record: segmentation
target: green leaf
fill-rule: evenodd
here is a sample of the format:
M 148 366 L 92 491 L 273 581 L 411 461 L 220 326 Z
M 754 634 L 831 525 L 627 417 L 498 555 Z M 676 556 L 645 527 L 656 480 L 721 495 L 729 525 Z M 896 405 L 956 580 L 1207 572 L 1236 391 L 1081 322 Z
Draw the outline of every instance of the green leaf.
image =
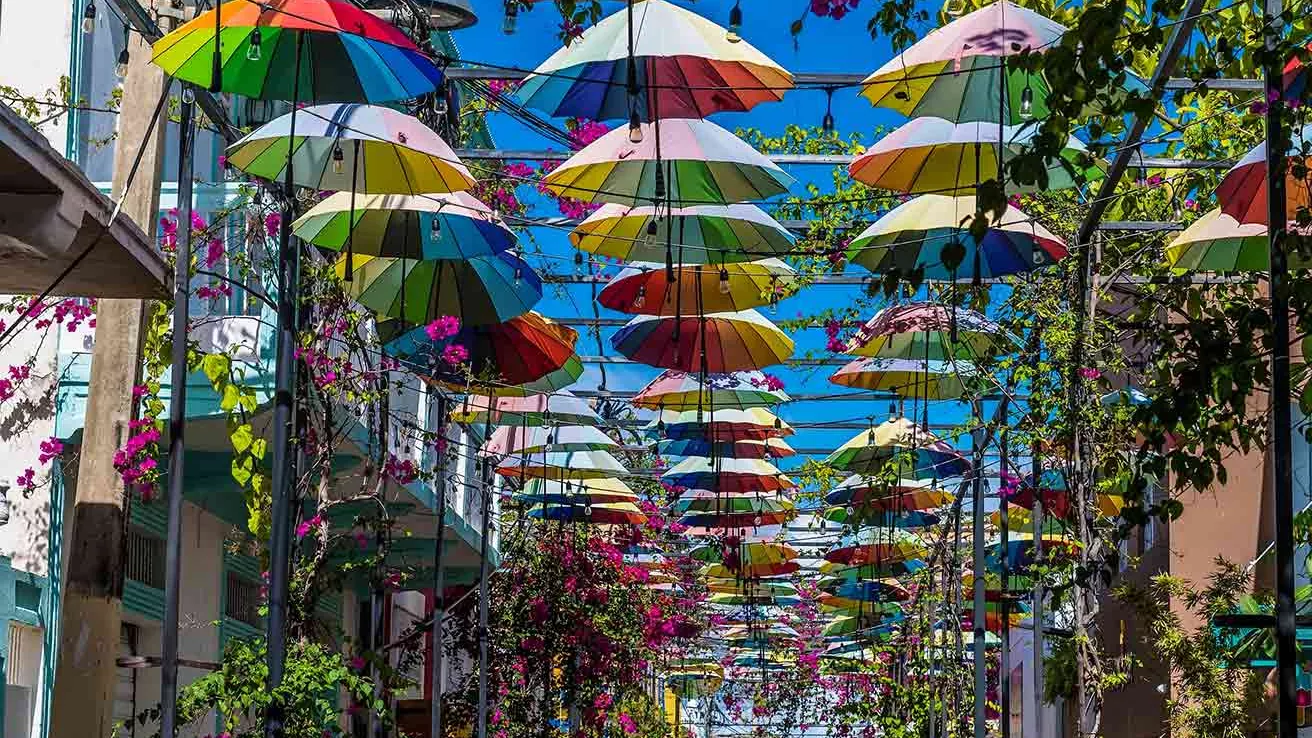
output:
M 239 454 L 243 453 L 250 449 L 255 440 L 252 427 L 249 423 L 236 427 L 230 434 L 230 440 L 235 451 Z M 257 455 L 262 459 L 263 455 L 262 452 Z
M 225 354 L 207 354 L 201 362 L 202 369 L 217 391 L 221 382 L 226 382 L 231 366 L 231 359 Z

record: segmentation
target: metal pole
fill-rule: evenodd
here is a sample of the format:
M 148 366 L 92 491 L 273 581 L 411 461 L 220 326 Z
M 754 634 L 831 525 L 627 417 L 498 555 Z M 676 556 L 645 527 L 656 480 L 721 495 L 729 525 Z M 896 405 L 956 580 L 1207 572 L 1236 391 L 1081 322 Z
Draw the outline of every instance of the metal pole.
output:
M 972 470 L 972 531 L 973 607 L 972 626 L 973 630 L 974 688 L 974 720 L 973 731 L 975 738 L 985 738 L 987 714 L 986 706 L 987 686 L 986 640 L 985 537 L 983 494 L 983 469 L 984 431 L 982 425 L 977 427 L 972 435 L 974 466 Z M 982 410 L 980 401 L 975 401 L 974 406 L 976 421 L 982 424 Z
M 1003 494 L 1003 485 L 1000 481 L 999 488 L 1000 533 L 1000 592 L 999 609 L 1001 616 L 1000 630 L 1001 628 L 999 668 L 1000 702 L 1000 731 L 1002 738 L 1011 738 L 1010 714 L 1011 710 L 1010 608 L 1010 570 L 1007 552 L 1009 547 L 1009 505 Z M 1007 416 L 1004 409 L 1004 424 L 999 434 L 1000 458 L 1000 469 L 1003 474 L 1009 474 Z M 1004 399 L 1003 406 L 1008 403 Z M 1035 534 L 1039 535 L 1037 528 Z
M 286 614 L 290 547 L 291 503 L 293 479 L 291 472 L 291 433 L 293 398 L 296 370 L 295 363 L 299 249 L 292 245 L 291 230 L 295 192 L 293 164 L 297 106 L 293 103 L 289 134 L 289 147 L 283 191 L 278 254 L 279 277 L 277 311 L 277 349 L 275 375 L 275 402 L 273 422 L 272 500 L 270 546 L 270 577 L 266 641 L 269 692 L 272 698 L 265 716 L 264 731 L 266 738 L 281 738 L 284 731 L 284 707 L 276 696 L 284 673 L 286 653 Z M 293 97 L 299 97 L 303 34 L 298 32 L 295 45 L 294 84 Z
M 194 100 L 190 94 L 192 86 L 184 82 L 180 109 L 177 196 L 178 226 L 174 269 L 169 428 L 170 432 L 168 459 L 168 502 L 164 593 L 165 597 L 162 628 L 161 701 L 161 735 L 170 738 L 176 734 L 181 555 L 187 369 L 192 205 L 194 150 Z
M 478 707 L 477 720 L 477 738 L 487 738 L 488 703 L 488 622 L 489 618 L 488 605 L 488 571 L 487 560 L 489 544 L 492 489 L 492 470 L 489 456 L 484 456 L 480 462 L 482 466 L 481 482 L 483 489 L 479 571 L 479 625 L 478 629 L 479 653 Z M 485 424 L 484 438 L 489 437 L 492 412 L 489 410 Z M 489 408 L 495 407 L 495 394 L 491 394 Z
M 432 652 L 430 677 L 431 691 L 430 738 L 442 738 L 442 677 L 444 661 L 445 575 L 443 551 L 447 508 L 446 492 L 447 488 L 446 463 L 447 398 L 443 392 L 438 394 L 438 426 L 441 439 L 439 453 L 436 494 L 437 526 L 434 556 L 434 607 L 432 629 Z
M 1033 593 L 1032 612 L 1032 657 L 1033 687 L 1032 711 L 1035 728 L 1035 738 L 1043 738 L 1042 710 L 1044 703 L 1044 606 L 1045 592 L 1042 578 L 1036 577 Z M 1035 428 L 1031 446 L 1031 478 L 1033 490 L 1032 512 L 1031 519 L 1037 532 L 1043 529 L 1045 513 L 1040 485 L 1041 467 L 1041 455 L 1040 442 Z M 1043 557 L 1042 536 L 1036 533 L 1033 539 L 1034 571 L 1040 569 Z M 1040 343 L 1039 329 L 1034 327 L 1035 359 L 1037 363 Z
M 1267 209 L 1269 235 L 1271 314 L 1273 326 L 1272 387 L 1272 437 L 1276 567 L 1276 638 L 1278 689 L 1278 738 L 1295 738 L 1297 733 L 1296 680 L 1296 643 L 1293 509 L 1289 345 L 1289 300 L 1287 292 L 1287 258 L 1284 244 L 1287 224 L 1285 174 L 1286 137 L 1282 118 L 1283 98 L 1282 62 L 1275 55 L 1283 28 L 1282 0 L 1265 0 L 1265 44 L 1268 55 L 1265 72 L 1268 104 L 1266 115 L 1267 148 L 1266 153 L 1268 198 Z

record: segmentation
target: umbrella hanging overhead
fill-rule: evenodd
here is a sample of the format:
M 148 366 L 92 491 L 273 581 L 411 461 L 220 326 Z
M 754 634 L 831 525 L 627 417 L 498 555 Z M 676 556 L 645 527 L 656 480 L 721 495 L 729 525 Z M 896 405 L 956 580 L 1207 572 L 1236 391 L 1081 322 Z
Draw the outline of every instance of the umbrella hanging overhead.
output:
M 643 138 L 641 143 L 631 143 L 629 132 L 621 128 L 613 130 L 589 144 L 543 178 L 542 184 L 557 195 L 587 202 L 614 203 L 629 206 L 666 200 L 673 205 L 719 205 L 763 199 L 786 192 L 794 179 L 749 145 L 730 132 L 709 121 L 697 119 L 673 119 L 659 121 L 660 155 L 658 162 L 655 124 L 642 124 Z M 664 198 L 657 185 L 657 169 L 663 169 Z
M 574 353 L 560 368 L 536 380 L 518 385 L 514 394 L 527 395 L 536 395 L 561 391 L 578 382 L 584 371 L 584 366 L 578 354 Z M 468 391 L 468 387 L 461 390 Z
M 639 315 L 611 336 L 612 346 L 625 357 L 650 366 L 688 372 L 705 371 L 719 373 L 759 369 L 784 362 L 793 353 L 793 341 L 766 318 L 753 310 L 737 312 L 712 313 L 701 316 L 685 316 L 681 318 Z
M 827 561 L 849 565 L 881 564 L 922 558 L 928 551 L 926 544 L 919 536 L 900 529 L 884 529 L 864 528 L 844 536 L 837 545 L 825 552 L 824 557 Z
M 1043 502 L 1044 512 L 1056 519 L 1069 520 L 1074 511 L 1065 474 L 1057 469 L 1045 469 L 1039 474 L 1037 484 L 1033 474 L 1026 475 L 1018 484 L 1003 484 L 1000 495 L 1011 505 L 1026 508 L 1033 508 L 1036 496 Z M 1093 510 L 1096 514 L 1108 517 L 1114 517 L 1120 514 L 1125 499 L 1118 495 L 1100 493 L 1093 495 Z
M 1014 124 L 1048 117 L 1046 102 L 1048 87 L 1045 77 L 1020 69 L 1007 70 L 1006 58 L 1030 49 L 1041 50 L 1055 43 L 1068 29 L 1035 12 L 1003 0 L 963 16 L 934 30 L 863 80 L 861 94 L 874 105 L 893 109 L 910 117 L 932 116 L 960 122 L 973 121 Z M 1004 72 L 1007 84 L 1002 102 L 999 97 Z
M 903 466 L 902 455 L 909 455 L 911 468 L 902 470 L 904 475 L 924 479 L 963 476 L 972 466 L 956 449 L 905 417 L 898 417 L 856 435 L 828 456 L 824 461 L 836 469 L 862 474 L 880 475 L 887 467 Z
M 293 113 L 282 116 L 259 128 L 227 148 L 228 164 L 254 176 L 273 181 L 284 181 L 290 148 L 295 185 L 319 190 L 354 191 L 358 193 L 416 195 L 462 191 L 476 184 L 473 177 L 442 138 L 415 117 L 386 107 L 355 104 L 333 104 L 305 107 L 295 111 L 295 143 L 291 141 Z
M 505 322 L 526 312 L 542 298 L 541 279 L 517 253 L 507 252 L 462 261 L 401 259 L 357 254 L 352 257 L 352 281 L 342 283 L 347 293 L 364 307 L 387 317 L 400 318 L 411 324 L 426 325 L 444 316 L 455 316 L 463 326 L 479 326 Z M 343 256 L 337 260 L 334 268 L 339 278 L 345 279 L 347 258 Z
M 780 100 L 793 85 L 792 75 L 751 45 L 738 39 L 731 40 L 724 29 L 695 13 L 664 0 L 641 0 L 605 18 L 547 59 L 522 82 L 517 94 L 524 103 L 555 117 L 578 117 L 596 120 L 627 119 L 635 112 L 642 121 L 657 118 L 704 118 L 716 112 L 747 111 L 759 103 Z M 637 96 L 631 99 L 630 82 Z
M 201 14 L 154 43 L 152 61 L 175 79 L 250 98 L 286 100 L 294 102 L 382 102 L 412 98 L 432 92 L 443 82 L 443 75 L 428 57 L 399 29 L 350 3 L 339 0 L 233 0 Z M 217 38 L 221 53 L 218 60 L 220 78 L 215 80 L 216 14 L 218 22 Z
M 630 401 L 633 406 L 647 409 L 681 411 L 702 409 L 737 410 L 772 406 L 788 402 L 789 398 L 778 381 L 758 371 L 745 371 L 728 374 L 708 374 L 704 379 L 698 374 L 670 370 L 664 372 L 641 389 Z
M 637 503 L 637 494 L 619 479 L 609 478 L 580 480 L 536 479 L 527 480 L 522 490 L 514 493 L 511 498 L 520 502 L 534 504 L 565 505 L 595 505 L 622 502 Z
M 978 185 L 996 177 L 999 167 L 999 156 L 1009 160 L 1020 154 L 1041 128 L 1033 125 L 1004 126 L 1000 140 L 998 124 L 956 123 L 939 118 L 916 118 L 876 142 L 849 166 L 849 173 L 855 179 L 872 187 L 913 194 L 972 194 Z M 1007 190 L 1012 193 L 1059 190 L 1076 187 L 1085 181 L 1099 177 L 1101 173 L 1082 143 L 1071 136 L 1057 158 L 1045 163 L 1046 181 L 1023 185 L 1009 182 Z M 1000 153 L 999 140 L 1005 142 Z
M 597 299 L 601 306 L 624 313 L 667 316 L 737 311 L 776 303 L 796 282 L 796 271 L 777 259 L 735 263 L 718 266 L 687 266 L 674 269 L 672 282 L 663 264 L 639 263 L 627 267 L 610 280 Z
M 1177 269 L 1197 271 L 1225 272 L 1267 271 L 1270 267 L 1268 231 L 1264 222 L 1240 224 L 1235 218 L 1218 208 L 1206 213 L 1175 237 L 1166 248 L 1166 258 L 1169 265 Z M 1292 248 L 1287 255 L 1290 268 L 1307 268 L 1309 261 Z M 1298 226 L 1292 220 L 1287 226 L 1291 232 L 1300 232 Z
M 1267 149 L 1265 141 L 1249 151 L 1237 164 L 1228 171 L 1214 193 L 1223 212 L 1242 224 L 1258 223 L 1267 225 Z M 1286 152 L 1287 161 L 1285 187 L 1286 208 L 1289 219 L 1293 220 L 1300 209 L 1312 208 L 1312 171 L 1307 166 L 1312 160 L 1302 153 L 1305 142 L 1312 142 L 1312 124 L 1307 124 L 1297 131 L 1292 132 L 1290 146 Z
M 842 579 L 846 581 L 856 581 L 880 579 L 891 577 L 901 577 L 913 574 L 926 568 L 927 564 L 923 561 L 918 559 L 903 560 L 871 564 L 851 565 L 827 561 L 820 565 L 819 570 L 821 574 L 830 579 Z
M 745 440 L 730 442 L 713 441 L 707 438 L 691 438 L 679 440 L 664 440 L 657 443 L 657 453 L 662 456 L 683 457 L 707 457 L 743 459 L 779 459 L 796 455 L 796 451 L 780 438 L 773 438 L 758 440 Z
M 1029 567 L 1034 562 L 1034 537 L 1031 533 L 1018 532 L 1011 536 L 1007 546 L 1007 565 L 1013 571 L 1020 571 Z M 1064 535 L 1047 533 L 1040 537 L 1044 559 L 1048 560 L 1071 556 L 1077 552 L 1080 547 L 1078 540 Z M 987 554 L 992 566 L 996 569 L 1002 548 L 999 540 L 989 544 Z
M 856 475 L 846 479 L 824 496 L 828 505 L 855 506 L 872 511 L 908 511 L 937 509 L 953 502 L 955 498 L 953 494 L 942 489 L 931 480 L 906 479 L 890 484 Z
M 428 369 L 426 375 L 436 380 L 458 385 L 469 382 L 497 390 L 502 385 L 519 385 L 539 379 L 561 368 L 573 357 L 578 334 L 572 329 L 553 322 L 536 313 L 530 312 L 501 323 L 461 328 L 453 337 L 432 339 L 426 327 L 415 328 L 386 343 L 389 354 Z M 465 357 L 456 363 L 448 352 L 453 345 L 463 347 Z
M 647 516 L 632 502 L 616 502 L 581 505 L 569 504 L 547 504 L 534 506 L 527 513 L 530 518 L 582 524 L 613 525 L 641 525 L 647 522 Z
M 963 360 L 944 361 L 895 358 L 864 358 L 849 362 L 830 376 L 829 381 L 834 384 L 866 390 L 887 391 L 902 397 L 937 400 L 962 398 L 982 388 L 989 379 L 973 363 Z
M 916 510 L 910 511 L 898 511 L 875 509 L 870 509 L 863 506 L 829 507 L 822 513 L 826 520 L 853 528 L 862 527 L 873 527 L 911 529 L 923 529 L 937 525 L 940 521 L 939 515 L 929 512 Z
M 720 459 L 716 460 L 700 457 L 691 457 L 684 460 L 661 475 L 662 482 L 671 486 L 692 489 L 712 490 L 729 494 L 738 493 L 769 492 L 792 489 L 798 485 L 772 464 L 758 459 Z
M 1032 534 L 1036 531 L 1031 509 L 1008 503 L 1007 514 L 1008 534 L 1024 533 Z M 1045 515 L 1040 531 L 1045 534 L 1061 534 L 1065 532 L 1065 528 L 1058 518 Z M 994 510 L 989 516 L 990 523 L 996 527 L 1000 527 L 1002 520 L 1001 510 Z
M 972 195 L 956 196 L 926 194 L 902 203 L 865 229 L 848 247 L 847 258 L 873 272 L 897 271 L 905 274 L 923 268 L 925 279 L 950 280 L 975 275 L 976 251 L 979 256 L 979 278 L 992 278 L 1026 272 L 1056 263 L 1068 253 L 1065 243 L 1032 218 L 1009 204 L 998 221 L 990 223 L 982 238 L 976 239 L 969 228 L 976 215 L 976 198 Z
M 953 359 L 975 360 L 1010 352 L 1017 347 L 1016 341 L 999 326 L 981 314 L 964 308 L 954 308 L 930 303 L 911 303 L 884 308 L 860 328 L 848 345 L 847 352 L 861 356 L 942 361 Z
M 322 200 L 293 224 L 293 235 L 317 246 L 343 252 L 349 247 L 354 254 L 428 260 L 462 260 L 499 253 L 514 247 L 517 239 L 513 232 L 481 201 L 465 192 L 413 196 L 401 195 L 362 195 L 338 192 Z
M 895 580 L 890 579 L 870 581 L 848 581 L 840 579 L 821 579 L 818 584 L 819 589 L 841 598 L 870 603 L 881 602 L 900 602 L 910 599 L 910 591 Z
M 885 641 L 893 637 L 895 625 L 903 619 L 899 611 L 892 613 L 880 613 L 868 614 L 863 617 L 852 615 L 838 617 L 824 627 L 822 634 L 825 638 L 846 637 L 859 634 L 861 638 L 877 641 Z
M 700 572 L 703 577 L 712 578 L 730 579 L 739 578 L 745 579 L 787 575 L 801 570 L 801 565 L 796 561 L 791 560 L 772 563 L 754 563 L 742 564 L 733 570 L 724 564 L 707 564 Z
M 580 451 L 576 452 L 552 452 L 533 454 L 508 455 L 495 470 L 500 476 L 521 479 L 579 480 L 621 477 L 629 471 L 607 451 Z
M 587 401 L 567 391 L 555 393 L 518 397 L 467 395 L 452 409 L 452 421 L 472 425 L 481 425 L 489 423 L 496 425 L 577 425 L 600 424 L 601 418 Z
M 603 256 L 638 262 L 664 262 L 668 248 L 681 264 L 717 264 L 750 261 L 788 254 L 796 244 L 793 235 L 760 208 L 750 204 L 704 205 L 670 208 L 647 205 L 632 207 L 616 204 L 605 204 L 581 223 L 569 236 L 575 248 Z
M 594 426 L 566 426 L 556 427 L 503 425 L 497 428 L 479 450 L 482 455 L 494 455 L 499 456 L 521 453 L 604 450 L 619 447 L 618 443 Z
M 760 440 L 794 435 L 795 430 L 777 416 L 763 408 L 752 408 L 745 410 L 717 410 L 713 413 L 694 411 L 665 411 L 654 421 L 645 426 L 644 430 L 662 435 L 666 439 L 680 440 L 697 439 L 711 439 L 721 442 L 735 442 L 743 440 Z

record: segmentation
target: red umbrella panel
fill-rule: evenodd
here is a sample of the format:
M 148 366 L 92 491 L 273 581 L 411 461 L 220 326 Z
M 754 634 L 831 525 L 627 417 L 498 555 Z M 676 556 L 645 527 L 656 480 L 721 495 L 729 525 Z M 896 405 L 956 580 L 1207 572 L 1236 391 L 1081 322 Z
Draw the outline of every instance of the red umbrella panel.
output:
M 781 363 L 793 355 L 794 343 L 790 338 L 757 312 L 748 310 L 734 313 L 713 313 L 702 316 L 666 317 L 638 316 L 614 334 L 610 342 L 619 353 L 637 362 L 660 368 L 691 372 L 724 373 L 757 369 Z
M 411 363 L 422 365 L 433 379 L 457 385 L 465 381 L 467 372 L 484 384 L 518 385 L 532 382 L 560 369 L 573 356 L 578 334 L 572 329 L 553 322 L 537 313 L 530 312 L 502 323 L 463 329 L 446 338 L 426 327 L 414 328 L 387 343 L 390 354 Z M 385 324 L 379 328 L 384 337 L 390 326 Z
M 1214 192 L 1223 212 L 1233 217 L 1241 224 L 1258 223 L 1267 225 L 1267 147 L 1265 142 L 1250 150 L 1233 168 L 1228 171 Z M 1312 141 L 1312 124 L 1294 133 L 1291 147 L 1288 153 L 1286 177 L 1286 208 L 1289 219 L 1293 220 L 1300 208 L 1306 209 L 1312 206 L 1312 157 L 1299 156 L 1304 142 Z

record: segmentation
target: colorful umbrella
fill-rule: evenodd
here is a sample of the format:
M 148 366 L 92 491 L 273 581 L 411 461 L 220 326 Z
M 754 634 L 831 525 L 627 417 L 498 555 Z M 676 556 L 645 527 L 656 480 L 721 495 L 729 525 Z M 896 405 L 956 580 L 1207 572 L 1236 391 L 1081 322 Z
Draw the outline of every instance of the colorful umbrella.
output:
M 758 371 L 746 371 L 729 374 L 709 374 L 704 380 L 700 375 L 670 370 L 664 372 L 641 389 L 631 400 L 632 406 L 650 409 L 678 411 L 704 409 L 728 409 L 743 410 L 782 404 L 790 399 L 776 380 Z
M 719 459 L 714 461 L 703 457 L 688 457 L 661 475 L 662 482 L 673 487 L 708 490 L 724 493 L 770 492 L 795 488 L 796 484 L 771 463 L 757 459 Z
M 526 481 L 522 490 L 514 493 L 511 498 L 516 501 L 535 504 L 568 505 L 593 505 L 622 502 L 637 503 L 637 494 L 619 479 L 609 478 L 580 480 L 530 479 Z
M 334 104 L 306 107 L 295 111 L 295 145 L 289 140 L 294 126 L 291 112 L 270 122 L 228 147 L 228 164 L 264 180 L 283 182 L 291 148 L 295 185 L 320 190 L 351 191 L 367 194 L 394 194 L 417 195 L 462 191 L 474 186 L 475 180 L 451 148 L 433 131 L 417 119 L 388 107 L 353 104 Z
M 906 475 L 922 479 L 962 476 L 969 471 L 971 464 L 956 449 L 905 417 L 898 417 L 858 434 L 838 448 L 825 459 L 825 463 L 836 469 L 861 474 L 878 475 L 891 465 L 901 465 L 903 455 L 910 455 L 911 469 L 905 470 Z
M 861 356 L 926 360 L 974 359 L 1008 353 L 1016 347 L 1015 339 L 1004 332 L 1002 328 L 977 312 L 962 308 L 957 309 L 930 303 L 912 303 L 886 307 L 865 323 L 848 344 L 847 352 Z
M 775 258 L 760 261 L 726 264 L 718 267 L 702 265 L 673 269 L 675 278 L 672 284 L 662 264 L 642 263 L 631 265 L 612 278 L 596 299 L 605 308 L 629 314 L 669 316 L 738 311 L 775 303 L 796 283 L 796 271 Z
M 891 579 L 871 581 L 848 581 L 840 579 L 832 580 L 823 579 L 818 582 L 818 587 L 823 591 L 841 598 L 870 603 L 879 602 L 900 602 L 910 599 L 910 593 L 904 586 Z
M 996 177 L 999 170 L 999 125 L 983 123 L 955 123 L 939 118 L 916 118 L 877 141 L 849 166 L 849 173 L 856 180 L 876 188 L 908 193 L 972 194 L 978 185 Z M 1046 163 L 1046 180 L 1027 185 L 1009 184 L 1007 190 L 1013 193 L 1060 190 L 1076 187 L 1084 181 L 1101 176 L 1101 172 L 1091 160 L 1083 144 L 1071 136 L 1059 157 Z M 1039 125 L 1004 126 L 1000 139 L 1005 142 L 1001 156 L 1012 159 L 1023 151 L 1040 129 Z
M 584 505 L 575 505 L 571 504 L 559 505 L 548 504 L 534 506 L 527 513 L 530 518 L 587 524 L 624 525 L 641 525 L 647 522 L 647 516 L 641 512 L 637 506 L 628 502 L 602 503 Z
M 507 392 L 503 389 L 498 390 L 503 394 L 530 395 L 558 392 L 578 382 L 585 370 L 581 359 L 576 352 L 565 363 L 562 367 L 536 380 L 518 385 L 514 393 Z M 469 387 L 461 387 L 460 392 L 469 392 Z
M 934 30 L 863 80 L 861 94 L 874 105 L 894 109 L 909 117 L 933 116 L 961 122 L 974 121 L 1015 124 L 1047 117 L 1047 81 L 1041 74 L 1031 74 L 1023 68 L 1007 70 L 1006 58 L 1026 50 L 1043 50 L 1056 42 L 1067 30 L 1064 26 L 1021 6 L 1002 0 L 968 14 Z M 1006 74 L 1005 104 L 1000 103 L 999 95 L 1004 69 Z
M 507 252 L 461 261 L 440 260 L 434 261 L 402 259 L 357 254 L 352 257 L 352 281 L 342 283 L 348 294 L 363 306 L 381 315 L 403 319 L 411 324 L 426 325 L 444 316 L 455 316 L 463 326 L 479 326 L 505 322 L 526 312 L 542 298 L 541 279 L 516 252 Z M 346 274 L 346 256 L 337 259 L 335 270 L 342 280 Z
M 513 454 L 504 458 L 496 470 L 497 474 L 514 479 L 552 479 L 556 480 L 599 479 L 624 476 L 630 472 L 615 457 L 604 451 L 548 451 L 547 453 L 531 454 Z
M 576 425 L 601 424 L 601 418 L 584 399 L 575 396 L 567 391 L 556 393 L 517 397 L 469 395 L 463 398 L 451 413 L 451 419 L 455 422 L 471 425 L 481 425 L 489 423 L 497 425 Z
M 746 579 L 786 575 L 799 571 L 802 567 L 798 562 L 789 560 L 775 563 L 752 563 L 742 565 L 736 569 L 732 569 L 724 564 L 707 564 L 700 572 L 703 577 L 724 579 L 741 578 Z
M 1029 567 L 1034 562 L 1034 537 L 1031 533 L 1018 532 L 1010 537 L 1007 548 L 1007 565 L 1013 571 L 1020 571 Z M 1061 534 L 1045 533 L 1040 537 L 1044 559 L 1064 558 L 1075 554 L 1080 547 L 1079 541 Z M 992 566 L 997 567 L 1001 550 L 1001 541 L 990 542 L 988 556 Z
M 794 248 L 795 240 L 791 233 L 757 206 L 747 204 L 705 205 L 674 208 L 606 204 L 582 222 L 570 235 L 571 243 L 580 250 L 626 261 L 663 262 L 667 254 L 667 243 L 681 264 L 718 264 L 748 261 L 787 254 Z
M 557 427 L 505 425 L 497 428 L 483 445 L 479 454 L 501 456 L 510 454 L 570 451 L 604 450 L 619 447 L 616 442 L 596 427 L 590 426 L 565 426 Z
M 719 442 L 735 442 L 743 440 L 761 440 L 794 435 L 795 431 L 786 423 L 764 408 L 751 408 L 744 410 L 717 410 L 713 413 L 697 411 L 665 411 L 654 421 L 645 426 L 644 430 L 656 433 L 669 440 L 712 439 Z
M 689 550 L 689 556 L 695 560 L 710 563 L 722 563 L 734 571 L 745 562 L 752 564 L 772 564 L 790 562 L 798 558 L 800 553 L 788 543 L 775 541 L 744 541 L 733 536 L 720 542 L 701 545 Z
M 836 507 L 827 508 L 822 515 L 826 520 L 853 528 L 862 527 L 874 527 L 912 529 L 922 529 L 937 525 L 940 521 L 938 514 L 922 511 L 896 511 L 873 509 L 857 506 Z
M 658 442 L 657 449 L 659 455 L 678 457 L 707 457 L 743 459 L 785 458 L 796 455 L 796 451 L 780 438 L 773 438 L 758 440 L 745 440 L 733 442 L 725 442 L 713 441 L 707 438 L 692 438 L 679 440 L 664 440 Z
M 825 552 L 824 557 L 827 561 L 848 565 L 882 564 L 922 558 L 928 551 L 926 544 L 919 536 L 900 529 L 886 529 L 864 528 L 843 536 L 837 545 Z
M 1035 528 L 1031 509 L 1008 503 L 1007 511 L 1008 535 L 1023 533 L 1033 534 Z M 1065 532 L 1064 527 L 1057 518 L 1045 515 L 1041 529 L 1044 534 L 1060 534 Z M 994 510 L 988 517 L 993 526 L 1000 528 L 1002 520 L 1001 510 Z
M 707 598 L 707 602 L 712 605 L 741 607 L 742 606 L 773 606 L 786 607 L 798 604 L 799 598 L 795 597 L 773 596 L 750 596 L 737 593 L 714 593 Z
M 478 385 L 490 385 L 495 391 L 502 385 L 519 385 L 539 379 L 561 368 L 573 356 L 578 334 L 572 329 L 553 322 L 536 313 L 530 312 L 501 323 L 461 328 L 454 336 L 434 340 L 425 328 L 415 328 L 386 343 L 388 352 L 413 364 L 425 365 L 429 376 L 439 381 L 457 385 L 473 379 Z M 465 357 L 456 364 L 449 353 L 453 345 L 463 347 Z
M 1267 149 L 1264 141 L 1248 152 L 1224 177 L 1215 192 L 1222 211 L 1241 224 L 1267 224 Z M 1286 208 L 1289 219 L 1293 220 L 1299 209 L 1312 207 L 1312 171 L 1308 166 L 1312 161 L 1312 157 L 1305 157 L 1302 152 L 1304 142 L 1312 141 L 1312 123 L 1291 135 L 1291 144 L 1286 153 Z
M 909 559 L 875 564 L 849 565 L 826 561 L 820 565 L 819 570 L 821 574 L 830 579 L 842 579 L 846 581 L 852 581 L 871 580 L 911 575 L 926 568 L 925 562 L 918 559 Z
M 657 158 L 657 135 L 652 124 L 642 124 L 643 138 L 641 143 L 631 143 L 629 132 L 621 128 L 613 130 L 589 144 L 543 178 L 542 184 L 559 196 L 589 202 L 634 205 L 659 201 L 656 172 L 659 167 L 664 173 L 665 195 L 669 203 L 677 205 L 710 205 L 760 200 L 786 192 L 794 179 L 763 155 L 730 132 L 709 121 L 697 119 L 673 119 L 659 121 L 661 157 Z
M 500 253 L 516 246 L 516 236 L 483 202 L 465 192 L 417 196 L 395 195 L 357 195 L 347 192 L 338 192 L 321 201 L 293 224 L 293 234 L 314 245 L 338 251 L 350 249 L 353 253 L 394 258 L 463 260 Z
M 826 593 L 822 593 L 816 598 L 821 610 L 828 613 L 836 613 L 842 616 L 860 616 L 879 619 L 889 616 L 895 616 L 902 613 L 902 607 L 897 602 L 868 602 L 864 600 L 842 597 Z
M 937 400 L 962 398 L 981 388 L 987 378 L 972 363 L 964 360 L 941 361 L 898 358 L 864 358 L 849 362 L 830 376 L 829 381 L 834 384 L 860 389 L 890 392 L 902 397 Z
M 1179 234 L 1166 248 L 1167 262 L 1172 268 L 1195 271 L 1230 272 L 1263 271 L 1270 270 L 1269 239 L 1266 225 L 1262 222 L 1242 224 L 1218 208 L 1206 213 Z M 1309 264 L 1295 249 L 1290 249 L 1288 253 L 1289 268 L 1307 268 Z M 1291 231 L 1298 232 L 1299 228 L 1291 221 L 1288 225 Z
M 793 353 L 793 340 L 753 309 L 739 312 L 711 313 L 704 316 L 684 316 L 680 318 L 639 315 L 611 336 L 612 346 L 621 354 L 635 361 L 652 366 L 689 372 L 705 371 L 719 373 L 759 369 L 785 361 Z
M 399 29 L 352 4 L 339 0 L 232 0 L 193 19 L 154 43 L 152 61 L 175 79 L 250 98 L 285 100 L 295 102 L 382 102 L 413 98 L 433 91 L 443 82 L 443 75 L 425 54 Z M 215 80 L 216 19 L 218 27 L 220 80 Z
M 785 91 L 793 87 L 792 75 L 749 44 L 729 37 L 724 29 L 692 12 L 664 0 L 638 0 L 630 9 L 611 14 L 552 55 L 524 80 L 517 94 L 525 104 L 542 110 L 554 117 L 578 117 L 596 120 L 627 119 L 634 112 L 643 120 L 659 118 L 704 118 L 716 112 L 747 111 L 760 102 L 781 100 Z M 630 81 L 638 92 L 636 99 L 630 99 Z
M 903 479 L 891 485 L 857 475 L 846 479 L 824 496 L 828 505 L 855 506 L 872 511 L 908 511 L 936 509 L 952 503 L 956 497 L 951 493 L 943 490 L 932 480 Z
M 976 214 L 976 199 L 974 195 L 953 196 L 926 194 L 902 203 L 865 229 L 848 247 L 847 259 L 873 272 L 897 271 L 906 275 L 920 267 L 928 280 L 952 280 L 967 276 L 974 277 L 976 252 L 979 256 L 979 278 L 992 278 L 1026 272 L 1056 263 L 1068 253 L 1065 243 L 1025 213 L 1009 205 L 998 222 L 991 222 L 982 239 L 975 239 L 969 227 Z
M 1040 474 L 1036 485 L 1033 474 L 1028 475 L 1018 484 L 1003 484 L 1001 494 L 1002 498 L 1012 505 L 1024 508 L 1032 508 L 1037 494 L 1042 501 L 1045 514 L 1059 520 L 1070 520 L 1074 511 L 1065 474 L 1057 469 L 1045 469 Z M 1119 515 L 1125 499 L 1118 495 L 1101 493 L 1094 495 L 1094 512 L 1105 517 L 1115 517 Z

